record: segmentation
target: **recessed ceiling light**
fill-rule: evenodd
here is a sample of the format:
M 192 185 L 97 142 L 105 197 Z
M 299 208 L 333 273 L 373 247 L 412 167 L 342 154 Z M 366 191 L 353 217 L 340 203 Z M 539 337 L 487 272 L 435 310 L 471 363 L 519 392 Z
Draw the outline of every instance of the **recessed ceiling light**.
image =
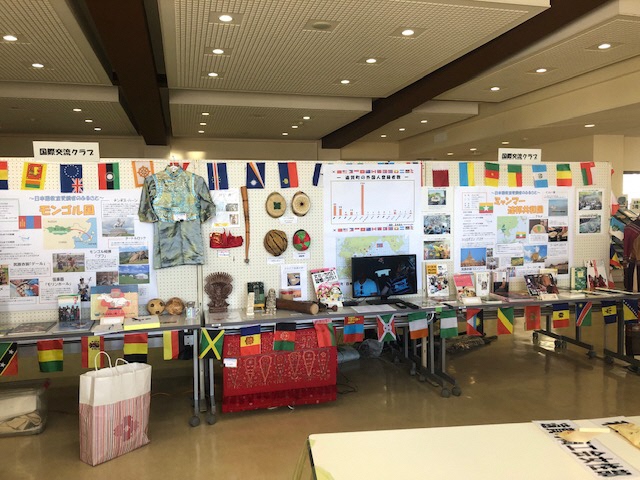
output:
M 369 64 L 373 64 L 377 62 L 377 59 L 375 58 L 369 58 L 364 61 Z
M 429 123 L 428 122 L 428 120 L 424 119 L 419 122 L 423 124 Z
M 546 73 L 548 71 L 547 68 L 538 68 L 534 71 L 537 73 Z
M 492 91 L 499 91 L 500 89 L 500 87 L 496 86 L 494 86 L 489 89 Z
M 93 123 L 93 120 L 91 119 L 85 119 L 85 123 Z
M 213 53 L 217 55 L 220 55 L 224 53 L 224 50 L 219 48 L 215 48 L 217 49 L 213 49 L 212 52 Z
M 96 127 L 95 126 L 94 131 L 100 131 L 102 130 L 101 127 Z
M 477 151 L 477 148 L 473 147 L 474 148 L 470 148 L 470 151 L 474 152 Z
M 32 67 L 35 68 L 44 68 L 44 65 L 40 63 L 32 63 Z
M 13 35 L 8 34 L 3 36 L 3 40 L 11 42 L 16 41 L 17 41 L 17 37 Z
M 454 155 L 454 153 L 452 152 L 448 152 L 447 155 L 450 156 Z
M 511 142 L 507 141 L 502 141 L 501 144 L 503 145 L 507 145 Z
M 300 127 L 297 125 L 292 125 L 291 128 L 296 129 Z
M 288 136 L 289 135 L 288 132 L 282 132 L 283 137 L 284 136 Z
M 312 118 L 309 116 L 303 116 L 303 118 L 302 116 L 303 120 L 309 120 Z
M 205 122 L 200 122 L 199 125 L 201 126 L 205 126 L 208 124 Z
M 206 132 L 203 130 L 198 130 L 199 135 L 200 134 L 204 134 Z
M 73 108 L 73 110 L 72 108 L 73 112 L 80 112 L 83 110 L 79 108 Z
M 598 49 L 603 50 L 605 50 L 611 48 L 612 45 L 609 43 L 603 43 L 598 45 Z
M 587 128 L 591 128 L 595 127 L 595 124 L 585 124 L 584 127 Z
M 381 138 L 385 138 L 388 136 L 385 134 L 381 134 L 380 136 Z
M 219 75 L 218 73 L 214 72 L 209 72 L 207 75 L 210 77 L 218 77 Z
M 411 29 L 405 29 L 400 33 L 404 36 L 411 36 L 415 34 L 415 31 Z
M 340 80 L 341 85 L 342 84 L 346 84 L 345 85 L 350 83 L 350 80 L 346 79 L 342 79 L 344 80 Z
M 205 116 L 209 116 L 211 114 L 208 112 L 202 112 L 201 115 Z
M 400 132 L 401 130 L 401 132 L 406 130 L 406 128 L 402 127 L 398 129 Z
M 226 23 L 233 21 L 233 17 L 230 15 L 224 14 L 226 15 L 220 15 L 218 18 L 219 20 L 223 22 L 228 22 Z

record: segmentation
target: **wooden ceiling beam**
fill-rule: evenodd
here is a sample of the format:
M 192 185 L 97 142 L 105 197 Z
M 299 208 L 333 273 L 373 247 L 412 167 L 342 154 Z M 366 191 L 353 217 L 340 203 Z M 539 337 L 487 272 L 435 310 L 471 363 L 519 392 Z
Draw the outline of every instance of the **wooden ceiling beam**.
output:
M 164 112 L 168 112 L 168 105 L 163 108 L 163 99 L 160 89 L 148 21 L 143 0 L 84 0 L 85 10 L 97 36 L 98 41 L 112 69 L 112 78 L 117 79 L 123 104 L 133 124 L 148 145 L 168 145 L 167 123 Z
M 330 149 L 342 148 L 394 120 L 408 114 L 415 108 L 445 92 L 463 84 L 525 49 L 536 42 L 556 32 L 586 14 L 612 0 L 551 0 L 551 7 L 518 26 L 420 79 L 386 98 L 375 100 L 369 113 L 331 133 L 322 138 L 322 147 Z

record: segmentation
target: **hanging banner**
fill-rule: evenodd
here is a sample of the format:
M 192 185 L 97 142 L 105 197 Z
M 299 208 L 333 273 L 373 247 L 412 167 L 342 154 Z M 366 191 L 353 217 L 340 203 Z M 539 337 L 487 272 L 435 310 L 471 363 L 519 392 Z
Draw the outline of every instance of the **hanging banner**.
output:
M 100 159 L 98 142 L 76 142 L 54 141 L 33 141 L 34 160 L 38 162 L 51 162 L 49 161 L 64 163 L 83 162 L 98 162 Z

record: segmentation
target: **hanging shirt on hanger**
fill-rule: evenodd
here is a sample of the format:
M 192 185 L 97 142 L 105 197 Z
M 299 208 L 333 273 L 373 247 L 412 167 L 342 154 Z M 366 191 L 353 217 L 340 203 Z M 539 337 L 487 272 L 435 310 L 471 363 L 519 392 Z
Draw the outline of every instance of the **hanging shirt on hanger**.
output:
M 141 222 L 154 222 L 154 268 L 163 268 L 181 265 L 204 264 L 204 251 L 201 224 L 211 217 L 215 215 L 215 207 L 205 181 L 202 177 L 175 167 L 169 166 L 164 170 L 146 178 L 142 190 L 138 215 Z

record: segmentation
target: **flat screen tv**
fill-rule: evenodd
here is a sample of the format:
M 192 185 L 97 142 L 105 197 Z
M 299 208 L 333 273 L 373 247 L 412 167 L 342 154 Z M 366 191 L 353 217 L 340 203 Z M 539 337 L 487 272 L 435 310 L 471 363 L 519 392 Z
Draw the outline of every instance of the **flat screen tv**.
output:
M 406 254 L 404 255 L 375 256 L 365 257 L 352 257 L 351 263 L 352 271 L 352 284 L 353 298 L 374 297 L 380 297 L 382 303 L 386 302 L 389 296 L 417 294 L 416 254 Z

